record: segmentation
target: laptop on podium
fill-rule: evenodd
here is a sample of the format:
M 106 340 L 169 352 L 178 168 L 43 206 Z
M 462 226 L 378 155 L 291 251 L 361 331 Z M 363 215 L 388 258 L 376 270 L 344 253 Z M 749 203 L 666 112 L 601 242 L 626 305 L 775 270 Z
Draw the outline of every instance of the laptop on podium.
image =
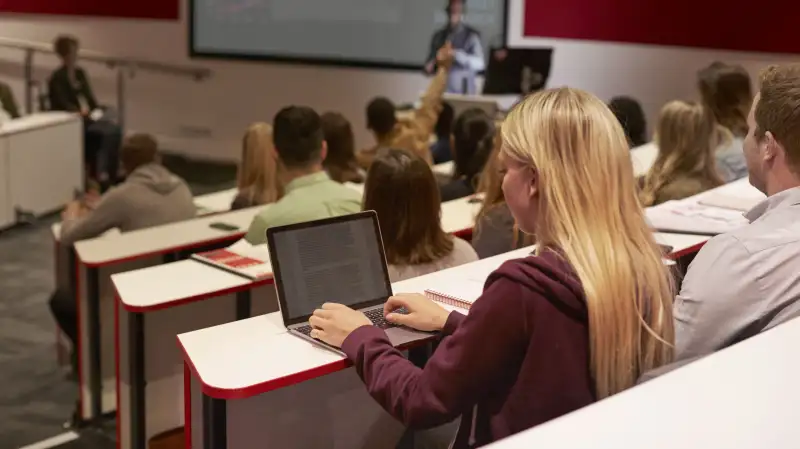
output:
M 398 346 L 429 338 L 433 334 L 395 325 L 384 320 L 383 307 L 392 292 L 384 250 L 376 213 L 372 210 L 361 213 L 271 228 L 267 232 L 267 239 L 279 304 L 284 324 L 291 334 L 343 355 L 340 350 L 310 337 L 311 327 L 308 321 L 313 312 L 327 302 L 339 303 L 361 311 L 377 326 L 385 330 L 392 344 Z

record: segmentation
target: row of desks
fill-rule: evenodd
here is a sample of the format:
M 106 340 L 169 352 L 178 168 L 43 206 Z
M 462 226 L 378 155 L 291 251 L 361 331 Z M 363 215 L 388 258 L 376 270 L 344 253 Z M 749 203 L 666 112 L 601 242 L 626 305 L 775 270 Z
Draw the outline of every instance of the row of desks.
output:
M 186 260 L 165 265 L 112 275 L 112 279 L 119 299 L 117 310 L 118 332 L 116 336 L 118 377 L 118 415 L 122 446 L 137 448 L 153 435 L 183 425 L 185 408 L 178 406 L 184 372 L 180 364 L 181 354 L 176 346 L 163 343 L 182 333 L 257 316 L 271 316 L 273 320 L 277 319 L 277 301 L 271 279 L 255 281 L 191 260 Z M 696 251 L 707 238 L 700 236 L 669 234 L 658 234 L 657 240 L 674 248 L 673 258 Z M 418 291 L 436 276 L 431 275 L 395 284 L 395 291 Z M 470 228 L 477 206 L 462 200 L 462 206 L 456 209 Z M 522 256 L 531 250 L 523 250 L 470 264 L 498 266 L 502 260 Z M 317 368 L 302 371 L 316 372 Z
M 173 374 L 175 386 L 179 386 L 178 377 L 183 374 L 184 389 L 184 413 L 177 409 L 168 427 L 178 427 L 185 420 L 187 437 L 193 447 L 246 448 L 251 441 L 281 442 L 276 447 L 315 447 L 323 441 L 329 442 L 327 447 L 360 447 L 369 441 L 372 447 L 393 447 L 403 430 L 371 398 L 346 359 L 288 334 L 277 311 L 256 317 L 178 335 L 185 365 L 182 373 L 176 369 Z M 527 256 L 533 248 L 525 248 L 462 266 L 393 284 L 394 292 L 420 293 L 450 282 L 455 278 L 486 276 L 505 261 Z M 696 235 L 656 234 L 657 242 L 674 247 L 672 259 L 698 250 L 708 238 Z M 292 433 L 302 425 L 309 413 L 316 413 L 319 422 L 333 423 L 319 434 L 299 436 Z M 132 403 L 134 413 L 138 405 L 146 405 L 147 424 L 159 425 L 151 419 L 151 411 L 174 404 L 174 399 L 156 398 L 147 391 L 147 403 Z M 122 374 L 121 389 L 138 390 L 128 382 L 136 377 Z M 333 404 L 347 403 L 348 417 L 342 419 Z M 122 405 L 119 411 L 120 420 L 129 417 Z M 282 421 L 282 426 L 269 425 L 272 420 Z M 325 411 L 312 411 L 321 404 Z M 123 295 L 122 306 L 128 307 Z

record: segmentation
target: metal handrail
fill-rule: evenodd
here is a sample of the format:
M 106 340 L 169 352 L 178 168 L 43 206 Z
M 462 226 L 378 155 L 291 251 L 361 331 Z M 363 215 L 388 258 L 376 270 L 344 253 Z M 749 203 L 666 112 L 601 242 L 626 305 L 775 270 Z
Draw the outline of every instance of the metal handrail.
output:
M 80 60 L 103 64 L 109 68 L 117 70 L 117 97 L 118 121 L 122 128 L 124 122 L 125 92 L 125 82 L 126 76 L 133 77 L 137 70 L 148 71 L 170 75 L 190 77 L 197 81 L 202 81 L 210 77 L 211 73 L 210 69 L 151 61 L 133 58 L 115 57 L 94 51 L 81 49 L 77 54 Z M 55 50 L 51 44 L 14 39 L 0 37 L 0 48 L 18 49 L 25 52 L 25 72 L 26 86 L 25 105 L 27 114 L 33 112 L 33 90 L 37 83 L 33 76 L 33 58 L 36 53 L 55 54 Z
M 111 56 L 95 51 L 81 49 L 78 53 L 79 59 L 104 64 L 112 68 L 123 66 L 133 69 L 139 69 L 179 76 L 183 76 L 192 77 L 198 80 L 202 80 L 208 78 L 211 74 L 210 69 L 196 67 L 158 62 L 133 58 Z M 10 48 L 38 53 L 55 54 L 53 46 L 49 44 L 0 37 L 0 48 Z

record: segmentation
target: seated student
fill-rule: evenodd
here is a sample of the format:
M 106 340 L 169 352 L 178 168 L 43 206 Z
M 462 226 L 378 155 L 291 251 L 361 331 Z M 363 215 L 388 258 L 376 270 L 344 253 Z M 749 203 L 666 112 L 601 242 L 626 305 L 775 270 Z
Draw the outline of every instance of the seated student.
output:
M 397 420 L 414 429 L 436 427 L 461 416 L 461 424 L 452 448 L 479 447 L 566 414 L 631 387 L 642 372 L 669 362 L 673 356 L 672 280 L 637 200 L 627 141 L 617 120 L 601 100 L 584 91 L 562 88 L 532 94 L 513 109 L 503 125 L 503 189 L 508 205 L 523 231 L 537 236 L 538 248 L 535 255 L 507 262 L 487 278 L 483 294 L 466 315 L 446 310 L 419 294 L 392 296 L 384 308 L 389 321 L 422 330 L 441 332 L 441 343 L 422 369 L 416 367 L 393 347 L 382 330 L 374 326 L 362 314 L 339 304 L 326 304 L 311 317 L 312 336 L 344 350 L 371 394 Z M 392 313 L 405 306 L 408 315 Z
M 0 82 L 0 123 L 4 122 L 3 118 L 10 119 L 20 118 L 19 111 L 11 88 L 6 83 Z
M 495 130 L 494 120 L 481 109 L 469 109 L 461 113 L 455 123 L 453 136 L 455 169 L 452 180 L 440 188 L 442 201 L 449 201 L 474 194 L 478 179 L 494 146 Z
M 121 148 L 121 160 L 124 168 L 129 174 L 123 183 L 104 194 L 95 205 L 74 202 L 69 204 L 62 214 L 61 244 L 70 245 L 78 241 L 96 237 L 113 228 L 126 232 L 189 219 L 197 215 L 191 192 L 184 181 L 159 164 L 157 143 L 150 135 L 138 134 L 126 138 Z M 51 309 L 63 332 L 74 342 L 77 338 L 75 302 L 71 295 L 58 292 L 51 298 Z
M 243 138 L 242 149 L 242 156 L 237 175 L 237 184 L 238 192 L 231 205 L 231 209 L 235 210 L 272 203 L 278 200 L 282 194 L 283 188 L 279 178 L 277 158 L 273 145 L 272 126 L 266 123 L 257 122 L 249 126 Z
M 365 174 L 358 164 L 355 151 L 355 139 L 351 124 L 341 113 L 329 112 L 321 116 L 323 135 L 328 148 L 327 156 L 323 162 L 323 166 L 332 180 L 341 183 L 347 182 L 360 184 L 364 182 Z
M 333 181 L 323 168 L 323 163 L 327 156 L 327 146 L 324 140 L 320 116 L 311 108 L 300 106 L 289 106 L 278 112 L 273 122 L 273 139 L 280 163 L 282 164 L 285 195 L 273 205 L 261 212 L 255 217 L 244 239 L 253 245 L 266 244 L 266 229 L 273 227 L 355 213 L 361 210 L 361 195 L 355 190 Z
M 451 144 L 453 124 L 454 124 L 454 109 L 449 103 L 443 102 L 441 111 L 434 129 L 436 140 L 430 147 L 433 161 L 433 164 L 439 164 L 451 161 L 453 158 Z
M 391 281 L 394 282 L 415 277 L 478 260 L 477 255 L 468 242 L 444 232 L 441 226 L 441 203 L 435 176 L 426 162 L 414 154 L 398 149 L 387 149 L 379 152 L 368 173 L 364 194 L 364 210 L 376 210 L 379 220 Z
M 748 226 L 713 238 L 702 248 L 690 266 L 675 305 L 676 335 L 676 356 L 680 360 L 701 356 L 717 351 L 800 314 L 800 284 L 797 280 L 800 262 L 800 156 L 800 63 L 769 67 L 761 75 L 760 93 L 756 97 L 748 117 L 749 131 L 743 143 L 751 184 L 769 197 L 744 215 L 751 221 Z
M 502 137 L 500 133 L 496 133 L 494 149 L 481 175 L 478 191 L 484 195 L 483 203 L 476 219 L 476 223 L 471 244 L 481 259 L 505 253 L 515 249 L 534 245 L 534 238 L 519 231 L 514 218 L 505 200 L 502 188 L 503 176 L 503 168 L 499 158 L 502 144 Z
M 698 85 L 702 101 L 706 107 L 711 110 L 718 124 L 728 129 L 733 134 L 733 140 L 718 149 L 716 156 L 718 168 L 725 182 L 730 182 L 747 176 L 747 167 L 743 150 L 743 140 L 748 131 L 747 118 L 752 102 L 753 96 L 750 77 L 747 71 L 740 66 L 734 66 L 719 62 L 715 62 L 698 73 Z
M 630 147 L 633 148 L 645 145 L 648 141 L 646 136 L 647 132 L 647 125 L 645 115 L 641 105 L 638 101 L 630 97 L 622 96 L 611 98 L 609 107 L 620 123 L 626 135 Z
M 76 38 L 69 36 L 59 36 L 54 43 L 54 49 L 62 62 L 62 66 L 51 74 L 48 84 L 50 109 L 54 110 L 80 113 L 84 117 L 85 139 L 85 160 L 89 169 L 89 176 L 97 181 L 105 188 L 118 182 L 119 160 L 119 148 L 122 136 L 119 126 L 109 120 L 101 118 L 96 120 L 91 117 L 93 111 L 99 108 L 86 72 L 77 65 L 79 43 Z
M 396 107 L 389 99 L 381 97 L 371 101 L 367 107 L 367 126 L 374 136 L 377 143 L 372 147 L 358 152 L 358 161 L 362 168 L 368 169 L 380 148 L 398 148 L 413 152 L 428 162 L 432 162 L 429 146 L 432 133 L 441 109 L 442 97 L 446 87 L 449 69 L 453 62 L 454 54 L 452 47 L 448 44 L 437 52 L 438 70 L 421 100 L 421 105 L 414 111 L 412 120 L 406 121 L 398 121 Z
M 644 206 L 652 206 L 668 201 L 686 198 L 721 185 L 723 181 L 717 171 L 715 160 L 715 151 L 720 142 L 730 138 L 729 133 L 715 123 L 714 118 L 705 107 L 699 104 L 680 101 L 673 101 L 664 106 L 660 116 L 656 136 L 659 152 L 654 164 L 643 180 L 643 187 L 640 197 Z

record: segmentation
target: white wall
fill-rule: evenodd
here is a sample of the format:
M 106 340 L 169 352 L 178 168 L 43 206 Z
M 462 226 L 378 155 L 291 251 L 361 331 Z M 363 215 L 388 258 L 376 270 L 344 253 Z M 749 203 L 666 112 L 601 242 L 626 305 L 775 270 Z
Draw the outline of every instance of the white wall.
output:
M 370 143 L 364 120 L 364 106 L 375 95 L 385 95 L 399 102 L 411 101 L 426 85 L 426 79 L 417 73 L 273 64 L 264 62 L 237 62 L 188 59 L 187 21 L 170 22 L 4 15 L 0 17 L 0 36 L 49 43 L 58 33 L 70 33 L 80 38 L 84 48 L 112 54 L 207 67 L 213 71 L 212 79 L 202 83 L 160 74 L 139 74 L 128 83 L 128 129 L 149 131 L 159 136 L 165 147 L 199 157 L 234 159 L 238 156 L 240 135 L 248 123 L 255 120 L 269 121 L 279 108 L 288 104 L 305 104 L 321 110 L 338 110 L 352 119 L 360 146 Z M 511 0 L 509 27 L 510 45 L 517 47 L 554 46 L 555 52 L 550 85 L 571 85 L 587 89 L 606 99 L 619 94 L 628 94 L 641 100 L 652 122 L 660 106 L 671 98 L 695 98 L 695 71 L 716 59 L 741 63 L 755 74 L 761 66 L 786 58 L 770 55 L 646 46 L 591 43 L 562 40 L 522 38 L 522 9 L 524 0 Z M 0 78 L 12 83 L 19 102 L 23 102 L 21 52 L 0 49 Z M 113 104 L 115 97 L 114 72 L 105 68 L 87 64 L 98 95 L 105 103 Z M 37 60 L 37 78 L 43 80 L 56 62 L 53 57 L 39 56 Z

